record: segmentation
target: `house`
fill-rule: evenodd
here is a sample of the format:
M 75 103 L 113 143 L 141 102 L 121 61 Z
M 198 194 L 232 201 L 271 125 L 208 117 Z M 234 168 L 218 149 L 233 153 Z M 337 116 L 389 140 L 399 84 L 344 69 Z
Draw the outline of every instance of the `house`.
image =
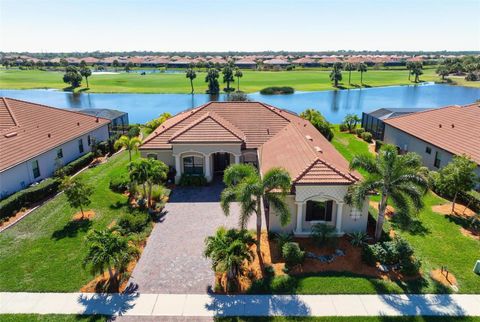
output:
M 373 137 L 377 140 L 384 140 L 384 132 L 385 126 L 384 121 L 389 118 L 412 113 L 423 111 L 428 109 L 416 108 L 382 108 L 369 112 L 362 112 L 361 127 L 366 131 L 372 133 Z
M 112 109 L 94 108 L 77 109 L 66 109 L 68 110 L 85 114 L 93 116 L 110 120 L 110 123 L 108 124 L 109 136 L 113 136 L 118 134 L 122 135 L 127 133 L 129 128 L 129 122 L 128 113 Z
M 52 175 L 56 169 L 78 158 L 91 150 L 90 146 L 93 140 L 102 141 L 108 139 L 108 126 L 110 121 L 106 119 L 24 101 L 2 97 L 0 101 L 0 197 L 4 197 Z
M 234 62 L 235 66 L 241 69 L 256 69 L 257 65 L 257 64 L 254 60 L 248 59 L 241 59 Z
M 402 152 L 417 152 L 422 158 L 424 165 L 430 169 L 437 170 L 449 163 L 452 159 L 454 155 L 468 155 L 478 166 L 476 172 L 480 177 L 480 104 L 477 103 L 465 106 L 449 106 L 396 117 L 385 120 L 385 128 L 384 139 L 385 143 L 395 144 Z
M 289 66 L 290 64 L 289 62 L 283 59 L 279 59 L 275 58 L 274 59 L 270 59 L 266 60 L 263 61 L 264 66 L 269 67 L 275 67 L 279 68 Z
M 140 148 L 142 156 L 159 159 L 176 170 L 175 181 L 179 182 L 182 175 L 196 175 L 205 176 L 208 181 L 212 181 L 216 176 L 220 176 L 230 164 L 247 163 L 254 165 L 263 173 L 274 167 L 282 167 L 288 171 L 292 179 L 292 189 L 287 198 L 292 220 L 288 227 L 282 227 L 276 215 L 269 214 L 266 222 L 270 231 L 294 231 L 297 236 L 306 236 L 310 234 L 312 225 L 316 223 L 325 223 L 335 226 L 338 234 L 366 230 L 368 204 L 358 211 L 343 203 L 348 187 L 360 180 L 360 174 L 349 169 L 349 164 L 321 134 L 315 129 L 311 123 L 290 112 L 259 102 L 211 102 L 199 107 L 179 113 L 166 121 L 146 138 Z

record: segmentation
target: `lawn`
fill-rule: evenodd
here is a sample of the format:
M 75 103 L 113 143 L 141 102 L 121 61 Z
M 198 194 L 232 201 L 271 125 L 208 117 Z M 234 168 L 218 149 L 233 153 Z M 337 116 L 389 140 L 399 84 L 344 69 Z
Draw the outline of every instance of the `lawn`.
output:
M 114 74 L 92 75 L 89 79 L 90 89 L 86 89 L 85 81 L 82 82 L 83 87 L 76 90 L 105 93 L 190 93 L 190 83 L 183 73 L 154 73 L 143 75 L 136 73 L 120 73 Z M 330 71 L 314 70 L 282 71 L 257 71 L 245 70 L 240 81 L 240 89 L 248 93 L 255 92 L 270 86 L 292 86 L 298 91 L 309 91 L 330 90 L 334 89 L 329 79 Z M 27 70 L 9 69 L 10 70 L 0 69 L 0 89 L 34 89 L 45 88 L 64 89 L 68 85 L 62 82 L 63 73 L 54 71 Z M 408 70 L 369 70 L 363 77 L 365 86 L 371 87 L 413 84 L 408 78 Z M 194 81 L 194 86 L 197 93 L 204 93 L 207 88 L 205 81 L 205 71 L 197 72 L 197 77 Z M 347 88 L 357 88 L 360 83 L 360 76 L 358 72 L 352 72 L 352 85 L 348 85 L 348 73 L 344 72 L 342 87 Z M 440 81 L 433 69 L 425 69 L 421 81 Z M 221 88 L 225 87 L 224 83 L 220 84 Z M 222 82 L 221 75 L 219 81 Z
M 95 188 L 91 205 L 87 208 L 95 211 L 95 218 L 91 221 L 72 222 L 71 217 L 79 210 L 70 208 L 63 193 L 59 195 L 35 211 L 13 227 L 0 234 L 0 291 L 28 291 L 75 292 L 92 279 L 90 273 L 82 267 L 82 261 L 86 253 L 86 249 L 83 243 L 86 232 L 91 228 L 101 229 L 106 227 L 114 220 L 126 211 L 127 196 L 112 192 L 109 188 L 110 179 L 127 172 L 128 154 L 124 152 L 111 158 L 108 163 L 100 165 L 81 174 Z
M 81 321 L 90 322 L 104 322 L 108 321 L 108 316 L 80 315 L 74 315 L 52 314 L 41 315 L 39 314 L 6 314 L 4 315 L 0 315 L 0 320 L 3 322 L 83 322 Z

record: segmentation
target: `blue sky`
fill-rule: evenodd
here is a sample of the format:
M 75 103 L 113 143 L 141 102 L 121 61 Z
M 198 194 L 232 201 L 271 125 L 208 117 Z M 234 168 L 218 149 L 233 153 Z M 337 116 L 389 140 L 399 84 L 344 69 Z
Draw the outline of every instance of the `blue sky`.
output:
M 38 52 L 61 51 L 99 51 L 143 50 L 166 51 L 261 51 L 265 50 L 316 51 L 346 49 L 363 50 L 480 50 L 480 0 L 421 1 L 397 0 L 354 1 L 350 0 L 312 1 L 236 0 L 220 1 L 208 0 L 202 1 L 94 0 L 0 0 L 0 51 L 33 51 Z

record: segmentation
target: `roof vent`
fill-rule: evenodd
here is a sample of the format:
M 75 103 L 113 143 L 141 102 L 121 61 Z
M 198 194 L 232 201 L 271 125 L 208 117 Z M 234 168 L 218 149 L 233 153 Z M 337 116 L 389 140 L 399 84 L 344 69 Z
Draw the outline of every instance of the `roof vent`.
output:
M 456 126 L 453 124 L 451 124 L 451 127 L 454 128 Z
M 267 128 L 267 133 L 269 136 L 270 133 L 269 128 Z
M 77 122 L 77 126 L 80 126 L 80 122 Z
M 11 132 L 4 135 L 6 138 L 9 138 L 17 136 L 17 132 Z
M 442 128 L 442 124 L 439 124 L 439 128 Z
M 316 151 L 321 153 L 322 152 L 323 152 L 321 148 L 317 146 L 314 147 L 314 148 Z
M 96 123 L 99 123 L 99 118 L 97 117 L 96 119 Z
M 305 138 L 310 141 L 313 141 L 313 138 L 309 135 L 305 135 Z

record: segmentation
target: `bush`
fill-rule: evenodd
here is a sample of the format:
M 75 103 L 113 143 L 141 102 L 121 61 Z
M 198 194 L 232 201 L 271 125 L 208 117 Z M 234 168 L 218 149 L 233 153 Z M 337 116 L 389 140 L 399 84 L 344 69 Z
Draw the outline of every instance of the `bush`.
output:
M 274 277 L 270 284 L 270 286 L 272 293 L 291 293 L 296 287 L 296 283 L 297 285 L 296 279 L 288 275 L 284 275 L 282 276 Z
M 349 234 L 350 239 L 351 238 L 350 242 L 353 246 L 358 247 L 359 247 L 365 244 L 369 240 L 369 236 L 364 232 L 359 231 L 361 232 L 356 232 Z
M 369 143 L 371 143 L 373 138 L 373 135 L 369 132 L 364 132 L 361 134 L 361 138 L 365 141 Z
M 202 175 L 196 175 L 182 174 L 179 184 L 181 186 L 204 186 L 208 183 L 207 182 L 206 178 Z
M 90 152 L 79 158 L 56 170 L 54 175 L 58 177 L 70 176 L 87 166 L 92 162 L 94 158 L 94 153 Z
M 342 132 L 344 132 L 348 130 L 348 128 L 346 124 L 342 123 L 339 125 L 339 130 Z
M 0 201 L 0 219 L 7 218 L 13 215 L 17 212 L 24 208 L 29 207 L 30 205 L 48 197 L 51 196 L 59 191 L 60 180 L 55 178 L 49 178 L 44 180 L 38 184 L 27 188 L 16 193 Z
M 274 235 L 274 238 L 277 243 L 279 249 L 282 250 L 284 245 L 289 242 L 292 242 L 293 240 L 293 233 L 289 233 L 279 232 Z
M 363 132 L 364 134 L 365 130 L 362 128 L 357 128 L 355 131 L 355 132 L 360 139 Z
M 376 257 L 374 250 L 374 245 L 371 245 L 365 244 L 363 248 L 362 249 L 362 259 L 366 264 L 371 266 L 375 266 L 377 260 Z
M 375 143 L 375 151 L 378 152 L 384 144 L 384 142 L 380 140 L 376 140 Z
M 128 190 L 130 184 L 130 180 L 128 176 L 120 176 L 118 177 L 113 177 L 110 181 L 109 187 L 112 191 L 120 193 L 122 193 Z
M 140 134 L 140 127 L 137 125 L 133 125 L 129 127 L 128 134 L 127 134 L 129 138 L 138 137 Z
M 285 87 L 268 87 L 261 90 L 260 93 L 263 95 L 267 95 L 286 94 L 293 94 L 295 90 L 291 87 L 283 86 Z
M 411 276 L 416 275 L 419 271 L 421 267 L 421 261 L 415 258 L 410 258 L 409 260 L 401 261 L 400 264 L 400 270 L 404 275 Z
M 162 199 L 165 195 L 165 189 L 163 186 L 159 185 L 155 185 L 152 187 L 151 198 L 152 200 L 157 201 L 161 201 Z
M 300 264 L 304 261 L 305 252 L 301 250 L 298 243 L 292 242 L 288 242 L 283 245 L 282 250 L 282 255 L 285 260 L 285 266 L 289 268 L 293 267 Z
M 133 233 L 140 233 L 144 231 L 149 222 L 149 218 L 147 214 L 143 212 L 137 212 L 133 213 L 128 213 L 123 215 L 119 220 L 117 225 L 118 225 L 119 230 L 123 235 L 127 235 Z
M 407 266 L 409 262 L 413 260 L 414 251 L 410 244 L 405 240 L 400 238 L 396 238 L 392 241 L 388 241 L 374 244 L 375 245 L 365 245 L 362 251 L 362 260 L 369 265 L 374 266 L 378 262 L 384 264 L 393 265 L 398 264 Z
M 314 241 L 318 244 L 318 246 L 332 245 L 332 244 L 334 237 L 335 231 L 335 227 L 333 226 L 322 223 L 318 223 L 312 226 L 312 237 Z

